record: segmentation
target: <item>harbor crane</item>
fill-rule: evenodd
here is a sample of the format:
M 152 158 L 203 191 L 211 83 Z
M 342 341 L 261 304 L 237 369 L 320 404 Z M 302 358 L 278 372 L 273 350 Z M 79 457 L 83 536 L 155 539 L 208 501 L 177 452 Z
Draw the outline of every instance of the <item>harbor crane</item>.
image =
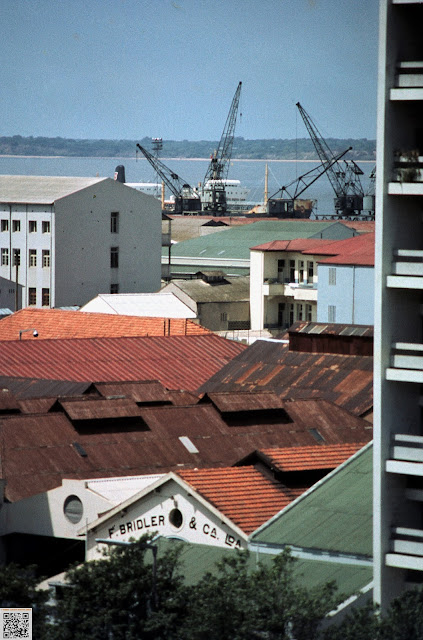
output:
M 299 196 L 305 192 L 311 185 L 323 175 L 352 148 L 351 147 L 340 153 L 331 160 L 331 162 L 325 165 L 321 164 L 295 179 L 285 186 L 283 186 L 272 196 L 268 199 L 267 206 L 267 215 L 288 218 L 307 218 L 311 215 L 315 201 L 311 200 L 299 200 Z M 277 197 L 279 193 L 282 197 Z
M 179 214 L 189 214 L 197 212 L 201 210 L 201 200 L 199 194 L 187 183 L 180 178 L 180 176 L 167 167 L 164 163 L 154 156 L 137 142 L 137 148 L 142 152 L 144 156 L 149 162 L 168 188 L 174 197 L 174 213 Z
M 235 128 L 239 105 L 242 82 L 239 82 L 233 98 L 221 138 L 218 147 L 213 153 L 203 181 L 203 209 L 223 214 L 227 211 L 227 206 L 225 184 L 228 175 L 233 144 Z
M 327 167 L 327 175 L 336 196 L 334 200 L 335 213 L 338 218 L 343 219 L 374 219 L 374 198 L 372 204 L 365 208 L 365 196 L 360 177 L 363 173 L 359 166 L 352 160 L 344 160 L 342 165 L 339 161 L 333 162 L 334 154 L 309 115 L 298 102 L 296 105 L 300 113 L 323 167 Z M 367 214 L 363 214 L 363 209 L 368 209 Z

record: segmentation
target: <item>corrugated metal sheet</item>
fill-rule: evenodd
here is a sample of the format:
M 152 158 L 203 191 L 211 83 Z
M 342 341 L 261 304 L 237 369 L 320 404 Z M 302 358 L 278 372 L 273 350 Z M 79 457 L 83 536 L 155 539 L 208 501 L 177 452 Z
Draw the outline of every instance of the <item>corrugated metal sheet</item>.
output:
M 283 398 L 297 398 L 304 394 L 317 394 L 338 404 L 356 415 L 362 415 L 369 411 L 373 405 L 373 358 L 369 356 L 358 356 L 299 352 L 287 350 L 285 346 L 278 343 L 258 340 L 250 346 L 198 388 L 199 393 L 264 390 L 275 392 Z
M 27 341 L 16 341 L 2 342 L 0 350 L 0 374 L 4 376 L 12 376 L 81 381 L 159 380 L 162 384 L 171 389 L 182 389 L 192 391 L 225 365 L 234 357 L 246 349 L 245 345 L 225 339 L 210 333 L 206 335 L 126 338 L 111 338 Z
M 264 422 L 247 420 L 247 424 L 235 427 L 228 426 L 213 404 L 201 404 L 183 407 L 174 406 L 144 407 L 138 408 L 144 425 L 140 429 L 126 428 L 121 423 L 113 429 L 109 425 L 101 432 L 101 419 L 95 433 L 74 427 L 66 414 L 56 410 L 61 406 L 59 401 L 53 412 L 30 415 L 17 415 L 0 418 L 0 436 L 2 476 L 6 481 L 6 497 L 12 501 L 51 489 L 61 484 L 62 478 L 91 478 L 162 473 L 172 470 L 212 467 L 231 466 L 257 449 L 311 445 L 317 443 L 305 418 L 295 423 Z M 348 414 L 338 407 L 336 412 L 324 406 L 326 401 L 320 400 L 315 402 L 312 425 L 316 424 L 326 444 L 363 441 L 371 439 L 371 430 L 366 422 Z M 71 405 L 93 406 L 115 401 L 89 399 L 83 402 L 64 400 L 65 408 L 71 410 Z M 189 438 L 198 453 L 191 453 L 180 439 Z M 290 416 L 295 414 L 292 401 L 289 405 Z M 302 416 L 304 412 L 298 407 L 297 414 Z M 344 413 L 344 420 L 339 419 Z
M 372 446 L 368 445 L 308 492 L 291 508 L 281 513 L 252 536 L 253 541 L 270 542 L 276 544 L 291 544 L 311 549 L 315 549 L 372 556 Z
M 144 404 L 159 403 L 159 402 L 173 404 L 172 397 L 167 389 L 157 380 L 149 381 L 137 381 L 131 382 L 127 381 L 123 382 L 97 383 L 95 385 L 96 390 L 104 397 L 115 397 L 120 395 L 128 398 L 132 398 L 135 402 Z
M 0 412 L 5 412 L 20 411 L 19 403 L 12 392 L 9 389 L 0 387 Z
M 335 324 L 331 323 L 305 322 L 299 321 L 290 326 L 288 333 L 290 334 L 295 333 L 318 334 L 324 333 L 334 335 L 369 337 L 373 338 L 374 334 L 374 327 L 370 325 Z
M 132 399 L 122 398 L 105 399 L 101 398 L 93 398 L 85 397 L 83 400 L 59 401 L 60 405 L 71 420 L 97 420 L 115 418 L 124 418 L 141 417 L 141 412 L 138 406 Z
M 62 396 L 80 395 L 87 392 L 91 386 L 91 382 L 79 382 L 63 380 L 35 379 L 31 377 L 0 376 L 0 388 L 7 388 L 20 400 L 34 398 Z
M 27 307 L 7 317 L 0 320 L 0 340 L 19 340 L 20 332 L 26 330 L 21 336 L 22 342 L 58 339 L 89 338 L 106 338 L 175 335 L 196 335 L 211 334 L 209 330 L 189 319 L 183 318 L 155 317 L 144 317 L 124 315 L 115 315 L 107 313 L 82 313 L 78 311 Z M 37 329 L 38 335 L 34 338 L 32 328 Z
M 244 411 L 280 409 L 284 407 L 283 402 L 278 395 L 272 392 L 260 392 L 256 391 L 247 393 L 239 392 L 226 392 L 210 393 L 205 395 L 202 402 L 209 400 L 213 403 L 220 412 L 224 413 Z

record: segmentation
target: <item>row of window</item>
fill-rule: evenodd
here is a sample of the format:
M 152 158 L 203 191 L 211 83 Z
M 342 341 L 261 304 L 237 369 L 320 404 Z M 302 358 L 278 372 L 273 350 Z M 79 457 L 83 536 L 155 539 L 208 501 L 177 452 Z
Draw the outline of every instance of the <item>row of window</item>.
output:
M 9 219 L 1 219 L 0 224 L 0 228 L 2 232 L 9 232 Z M 12 232 L 21 232 L 21 220 L 12 220 Z M 41 221 L 41 227 L 42 233 L 50 233 L 50 221 Z M 37 221 L 31 220 L 28 223 L 28 227 L 29 233 L 33 233 L 37 232 Z
M 37 289 L 33 287 L 28 287 L 28 305 L 32 306 L 36 305 L 37 301 Z M 41 298 L 42 306 L 50 306 L 50 288 L 42 288 L 42 294 Z
M 279 259 L 277 264 L 278 272 L 278 281 L 285 281 L 285 277 L 290 282 L 295 282 L 296 260 L 289 260 L 287 266 L 285 259 Z M 313 282 L 314 272 L 314 265 L 313 261 L 307 261 L 307 272 L 306 270 L 304 261 L 299 261 L 298 266 L 298 280 L 300 283 L 305 282 L 306 278 L 309 283 Z
M 29 267 L 37 267 L 37 249 L 29 249 L 29 253 L 28 260 Z M 1 266 L 9 266 L 9 248 L 1 248 Z M 42 267 L 46 268 L 50 267 L 50 250 L 42 250 Z M 12 266 L 19 266 L 21 261 L 20 249 L 13 249 L 12 252 L 13 259 Z

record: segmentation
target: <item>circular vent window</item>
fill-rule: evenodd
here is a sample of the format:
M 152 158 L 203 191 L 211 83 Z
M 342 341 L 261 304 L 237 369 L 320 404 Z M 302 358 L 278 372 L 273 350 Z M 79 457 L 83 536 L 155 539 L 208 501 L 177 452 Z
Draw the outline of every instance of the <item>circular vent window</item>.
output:
M 169 521 L 172 526 L 179 529 L 182 526 L 183 522 L 183 516 L 180 510 L 176 508 L 175 508 L 170 511 L 169 516 Z
M 78 523 L 81 519 L 83 514 L 83 506 L 82 502 L 78 497 L 74 495 L 70 495 L 65 500 L 63 509 L 65 517 L 67 518 L 67 520 L 74 524 Z

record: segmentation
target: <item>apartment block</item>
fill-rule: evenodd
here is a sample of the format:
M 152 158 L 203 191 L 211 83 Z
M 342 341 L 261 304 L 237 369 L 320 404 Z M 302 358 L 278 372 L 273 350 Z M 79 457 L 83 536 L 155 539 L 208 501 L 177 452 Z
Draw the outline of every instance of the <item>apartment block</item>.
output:
M 374 438 L 374 592 L 376 601 L 385 609 L 392 598 L 423 580 L 423 419 L 422 413 L 423 353 L 423 232 L 423 40 L 421 31 L 423 23 L 423 3 L 410 0 L 380 0 L 379 68 L 377 139 L 375 302 Z

